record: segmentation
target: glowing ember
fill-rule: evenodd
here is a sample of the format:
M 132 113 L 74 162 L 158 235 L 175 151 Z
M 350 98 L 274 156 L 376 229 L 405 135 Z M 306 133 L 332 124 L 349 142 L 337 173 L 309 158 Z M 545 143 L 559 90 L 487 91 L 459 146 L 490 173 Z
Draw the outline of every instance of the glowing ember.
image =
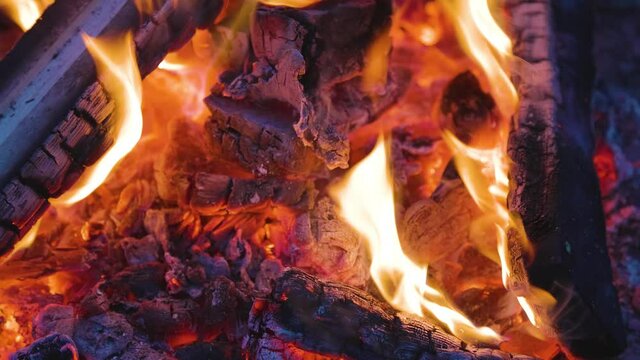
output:
M 342 217 L 366 238 L 371 256 L 371 264 L 370 271 L 373 279 L 384 298 L 397 309 L 425 317 L 429 313 L 446 325 L 453 334 L 466 341 L 473 342 L 496 342 L 500 340 L 500 336 L 488 327 L 477 327 L 467 318 L 455 309 L 449 301 L 437 290 L 427 285 L 427 268 L 414 263 L 402 251 L 396 227 L 392 183 L 384 142 L 381 138 L 372 153 L 352 169 L 344 181 L 332 188 L 331 194 L 340 206 Z
M 31 28 L 40 17 L 43 11 L 55 1 L 53 0 L 0 0 L 0 10 L 8 15 L 8 17 L 18 25 L 25 32 Z
M 553 304 L 553 298 L 541 290 L 529 286 L 526 272 L 520 259 L 526 255 L 532 256 L 532 248 L 528 241 L 521 221 L 517 214 L 511 213 L 507 207 L 507 197 L 509 189 L 508 173 L 510 161 L 507 155 L 507 136 L 509 128 L 509 118 L 515 111 L 518 99 L 515 89 L 507 74 L 505 62 L 512 58 L 511 42 L 492 17 L 487 1 L 469 0 L 441 1 L 454 22 L 462 45 L 483 70 L 489 82 L 492 94 L 501 112 L 502 118 L 498 131 L 497 142 L 491 149 L 479 149 L 464 143 L 458 139 L 450 131 L 444 131 L 443 137 L 448 146 L 453 150 L 455 163 L 459 174 L 476 203 L 497 228 L 497 240 L 499 260 L 502 267 L 502 278 L 505 288 L 514 293 L 524 312 L 533 325 L 550 334 L 550 329 L 545 327 L 546 308 Z
M 135 147 L 142 134 L 141 87 L 141 79 L 136 60 L 132 34 L 128 33 L 124 36 L 114 39 L 98 39 L 83 35 L 83 39 L 89 51 L 96 63 L 98 78 L 105 89 L 115 101 L 113 133 L 115 141 L 113 145 L 100 160 L 86 170 L 76 184 L 68 191 L 51 203 L 69 205 L 84 199 L 103 183 L 115 165 Z
M 295 8 L 301 8 L 308 7 L 321 1 L 319 0 L 260 0 L 260 2 L 266 5 L 275 6 L 285 6 Z

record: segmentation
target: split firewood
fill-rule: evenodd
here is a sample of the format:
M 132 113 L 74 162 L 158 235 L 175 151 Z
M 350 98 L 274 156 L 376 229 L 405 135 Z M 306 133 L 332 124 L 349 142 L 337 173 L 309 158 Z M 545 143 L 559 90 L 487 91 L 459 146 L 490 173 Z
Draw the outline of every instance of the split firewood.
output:
M 4 79 L 0 87 L 0 149 L 3 155 L 0 161 L 0 255 L 9 251 L 17 240 L 27 232 L 48 206 L 47 199 L 61 194 L 75 182 L 85 167 L 91 165 L 111 146 L 113 139 L 110 134 L 110 120 L 114 107 L 110 97 L 96 80 L 95 67 L 80 37 L 83 32 L 94 36 L 112 34 L 133 28 L 139 68 L 142 76 L 149 74 L 169 51 L 177 49 L 189 39 L 197 27 L 203 27 L 211 23 L 223 5 L 221 0 L 164 1 L 153 14 L 141 17 L 133 2 L 129 0 L 108 1 L 84 0 L 80 1 L 60 0 L 50 7 L 33 29 L 24 36 L 9 55 L 0 64 L 0 78 Z
M 273 291 L 267 299 L 258 299 L 254 302 L 249 321 L 250 331 L 245 340 L 246 348 L 254 359 L 266 359 L 271 352 L 262 338 L 273 338 L 292 344 L 301 349 L 331 356 L 357 359 L 531 359 L 528 357 L 508 354 L 498 350 L 477 347 L 465 343 L 446 333 L 428 320 L 397 312 L 388 305 L 376 299 L 367 292 L 340 283 L 320 280 L 299 270 L 289 269 L 277 280 Z
M 549 291 L 559 302 L 553 322 L 562 341 L 575 356 L 610 357 L 620 352 L 625 346 L 624 328 L 615 290 L 612 284 L 611 269 L 606 247 L 604 222 L 597 177 L 592 162 L 594 137 L 589 108 L 589 102 L 592 83 L 590 34 L 593 5 L 588 1 L 578 7 L 570 1 L 531 1 L 511 0 L 506 2 L 511 18 L 510 25 L 515 41 L 514 54 L 524 60 L 514 64 L 514 79 L 520 98 L 519 107 L 509 141 L 509 154 L 513 162 L 510 175 L 511 185 L 508 208 L 521 215 L 527 235 L 535 247 L 536 256 L 527 268 L 531 284 Z
M 302 9 L 259 5 L 251 25 L 252 52 L 254 59 L 250 70 L 227 82 L 210 97 L 208 103 L 214 114 L 208 126 L 215 143 L 229 143 L 225 149 L 232 157 L 260 175 L 284 173 L 309 174 L 324 169 L 344 168 L 348 167 L 349 147 L 347 136 L 350 130 L 371 121 L 383 110 L 392 104 L 403 90 L 399 74 L 384 72 L 383 77 L 388 82 L 374 97 L 362 90 L 362 76 L 367 50 L 380 36 L 384 36 L 390 23 L 391 2 L 387 0 L 349 0 L 324 2 Z M 233 99 L 237 105 L 222 101 L 223 97 Z M 248 108 L 259 108 L 259 114 L 251 114 Z M 386 59 L 387 54 L 376 54 Z M 360 21 L 354 22 L 355 15 Z

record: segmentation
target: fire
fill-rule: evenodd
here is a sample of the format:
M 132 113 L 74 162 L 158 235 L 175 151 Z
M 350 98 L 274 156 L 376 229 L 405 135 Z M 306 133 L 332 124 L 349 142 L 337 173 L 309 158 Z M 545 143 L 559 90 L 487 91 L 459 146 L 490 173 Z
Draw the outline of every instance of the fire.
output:
M 0 9 L 25 32 L 31 28 L 40 17 L 46 8 L 54 2 L 54 0 L 0 0 Z
M 322 0 L 260 0 L 260 2 L 266 5 L 275 6 L 284 6 L 296 8 L 302 8 L 310 6 L 316 4 Z
M 445 296 L 427 284 L 427 267 L 418 265 L 411 261 L 402 250 L 396 226 L 392 182 L 384 141 L 381 137 L 372 153 L 354 167 L 344 180 L 331 189 L 331 194 L 339 205 L 341 213 L 345 220 L 366 238 L 371 256 L 371 264 L 370 271 L 373 279 L 384 298 L 397 309 L 421 316 L 432 315 L 447 326 L 452 333 L 468 342 L 496 343 L 502 338 L 489 327 L 477 327 L 467 318 L 455 309 Z
M 466 51 L 485 73 L 492 94 L 498 105 L 502 118 L 498 131 L 497 141 L 492 148 L 477 148 L 462 142 L 449 131 L 444 131 L 443 138 L 454 154 L 454 160 L 459 174 L 476 203 L 497 229 L 497 251 L 502 270 L 502 280 L 505 288 L 514 294 L 531 324 L 549 334 L 551 330 L 546 327 L 546 308 L 553 304 L 553 298 L 543 291 L 529 286 L 527 275 L 522 263 L 519 259 L 533 254 L 532 246 L 528 241 L 523 225 L 518 215 L 509 211 L 507 207 L 507 198 L 509 190 L 509 181 L 508 174 L 510 163 L 507 153 L 507 137 L 509 129 L 509 118 L 514 114 L 518 101 L 516 90 L 508 75 L 508 62 L 513 58 L 511 42 L 492 17 L 487 0 L 458 0 L 454 1 L 440 1 L 454 22 L 461 43 Z
M 163 71 L 154 72 L 144 83 L 145 88 L 150 90 L 149 104 L 154 105 L 158 98 L 162 98 L 170 94 L 175 100 L 179 100 L 179 113 L 199 123 L 204 122 L 209 114 L 203 101 L 214 84 L 222 67 L 217 64 L 219 62 L 213 47 L 213 40 L 210 33 L 205 30 L 197 30 L 191 41 L 182 49 L 177 52 L 171 53 L 159 64 L 158 69 Z M 167 103 L 158 104 L 158 108 L 166 108 Z M 158 89 L 161 89 L 163 94 L 158 94 Z M 145 105 L 148 98 L 145 94 Z
M 141 79 L 136 60 L 133 38 L 131 33 L 126 33 L 123 37 L 112 39 L 96 39 L 83 34 L 83 39 L 96 64 L 98 78 L 105 89 L 115 101 L 115 119 L 112 132 L 115 140 L 113 145 L 95 164 L 88 168 L 74 186 L 59 198 L 54 200 L 54 204 L 70 205 L 83 199 L 92 193 L 96 188 L 102 184 L 116 164 L 133 149 L 141 137 L 143 124 L 141 106 L 142 92 Z

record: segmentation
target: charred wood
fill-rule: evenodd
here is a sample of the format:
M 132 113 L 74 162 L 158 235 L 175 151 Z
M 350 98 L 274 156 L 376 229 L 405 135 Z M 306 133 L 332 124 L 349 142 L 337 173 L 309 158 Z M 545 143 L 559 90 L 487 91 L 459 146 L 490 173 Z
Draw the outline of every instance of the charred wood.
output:
M 560 337 L 572 353 L 578 356 L 607 357 L 619 353 L 625 346 L 624 329 L 615 290 L 612 285 L 611 268 L 605 245 L 604 219 L 597 179 L 592 162 L 594 138 L 589 109 L 592 76 L 591 69 L 591 39 L 592 1 L 576 3 L 569 1 L 523 1 L 513 0 L 507 2 L 515 44 L 514 53 L 526 61 L 515 63 L 514 80 L 521 98 L 519 108 L 509 140 L 509 154 L 513 162 L 510 177 L 512 186 L 509 198 L 509 208 L 521 215 L 527 234 L 536 249 L 536 257 L 527 269 L 531 283 L 550 292 L 559 302 L 553 322 Z
M 20 236 L 24 235 L 46 209 L 48 198 L 59 196 L 75 182 L 85 167 L 91 165 L 111 146 L 110 119 L 114 108 L 113 102 L 96 80 L 95 66 L 81 40 L 80 33 L 87 33 L 94 36 L 118 33 L 127 30 L 135 30 L 135 41 L 139 67 L 143 77 L 151 72 L 169 51 L 176 49 L 188 40 L 196 28 L 208 25 L 220 10 L 222 2 L 215 0 L 193 0 L 176 3 L 172 1 L 163 2 L 156 12 L 141 19 L 133 1 L 126 0 L 108 2 L 88 0 L 72 1 L 58 1 L 47 10 L 35 27 L 25 35 L 8 56 L 0 64 L 0 99 L 0 145 L 3 155 L 0 159 L 0 240 L 0 254 L 6 253 Z
M 245 165 L 261 165 L 257 175 L 276 174 L 283 169 L 298 175 L 301 169 L 308 173 L 314 170 L 348 167 L 349 147 L 347 136 L 349 131 L 370 121 L 395 101 L 403 90 L 401 75 L 391 72 L 384 75 L 388 84 L 374 97 L 362 90 L 362 74 L 367 50 L 378 36 L 384 36 L 390 23 L 391 2 L 386 0 L 349 1 L 328 1 L 302 9 L 259 5 L 251 25 L 252 52 L 253 56 L 251 70 L 239 75 L 214 92 L 208 103 L 215 115 L 209 125 L 215 139 L 231 141 L 237 136 L 248 143 L 232 153 L 242 152 L 251 144 L 255 150 L 266 151 L 266 157 L 278 166 L 269 166 L 262 157 L 258 163 Z M 231 98 L 242 107 L 262 107 L 262 113 L 273 113 L 273 116 L 245 118 L 255 125 L 250 128 L 228 127 L 220 118 L 228 118 L 239 110 L 225 110 L 215 99 Z M 268 134 L 278 127 L 278 139 L 256 139 L 257 130 L 264 129 Z M 278 140 L 297 150 L 279 151 L 276 158 L 267 146 L 281 147 Z M 249 159 L 244 151 L 245 159 L 237 156 L 233 159 L 242 162 Z M 306 168 L 297 166 L 303 163 L 307 159 Z M 358 16 L 359 22 L 351 21 Z M 293 158 L 297 161 L 287 164 Z
M 79 358 L 78 351 L 72 339 L 65 335 L 55 334 L 50 336 L 40 339 L 32 344 L 28 347 L 19 351 L 16 353 L 11 355 L 10 360 L 21 360 L 44 359 L 74 360 Z
M 264 347 L 263 337 L 274 337 L 304 350 L 322 354 L 357 359 L 530 359 L 523 356 L 511 355 L 494 349 L 480 349 L 462 342 L 428 321 L 395 311 L 387 304 L 376 299 L 366 292 L 344 284 L 320 280 L 299 270 L 289 269 L 279 278 L 270 297 L 256 300 L 253 306 L 249 322 L 250 332 L 245 342 L 248 351 L 255 359 L 267 359 L 272 352 Z

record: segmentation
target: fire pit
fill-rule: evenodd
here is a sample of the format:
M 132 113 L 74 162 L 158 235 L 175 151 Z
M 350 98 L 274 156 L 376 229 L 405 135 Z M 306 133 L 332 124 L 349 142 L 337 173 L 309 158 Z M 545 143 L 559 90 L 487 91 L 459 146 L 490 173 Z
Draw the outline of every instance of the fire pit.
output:
M 616 199 L 622 176 L 632 180 L 633 161 L 624 176 L 618 168 L 634 151 L 627 138 L 606 135 L 628 123 L 605 115 L 617 107 L 607 102 L 617 94 L 608 89 L 612 65 L 592 50 L 608 42 L 595 30 L 610 31 L 617 5 L 540 0 L 146 0 L 33 0 L 22 3 L 2 2 L 0 82 L 0 351 L 11 359 L 487 359 L 633 358 L 637 328 L 628 310 L 640 294 L 620 265 L 631 256 L 630 245 L 617 246 L 633 232 L 635 208 Z

